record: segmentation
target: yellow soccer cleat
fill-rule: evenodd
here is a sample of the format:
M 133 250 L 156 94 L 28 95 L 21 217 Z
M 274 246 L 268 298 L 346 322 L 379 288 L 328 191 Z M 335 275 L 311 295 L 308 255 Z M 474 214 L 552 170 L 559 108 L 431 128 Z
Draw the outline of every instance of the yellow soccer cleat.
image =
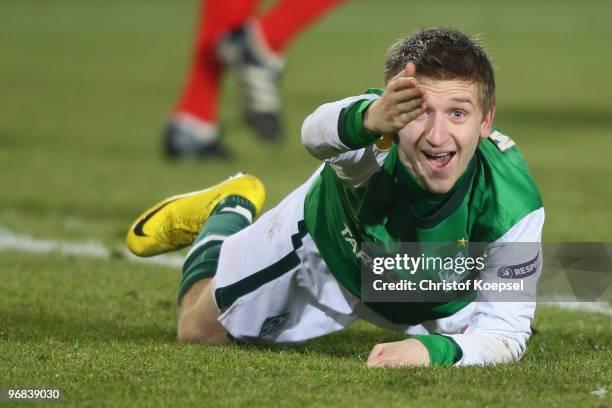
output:
M 142 257 L 147 257 L 180 249 L 193 243 L 208 218 L 220 201 L 229 196 L 236 195 L 246 198 L 255 206 L 256 215 L 260 213 L 265 200 L 265 189 L 261 181 L 254 176 L 240 173 L 227 180 L 207 189 L 174 196 L 166 199 L 158 203 L 139 216 L 128 231 L 126 238 L 127 245 L 131 252 Z

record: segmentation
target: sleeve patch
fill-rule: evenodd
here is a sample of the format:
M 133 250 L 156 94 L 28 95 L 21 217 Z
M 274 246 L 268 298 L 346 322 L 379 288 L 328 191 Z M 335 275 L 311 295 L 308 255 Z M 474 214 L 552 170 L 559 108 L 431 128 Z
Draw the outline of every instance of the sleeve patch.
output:
M 515 146 L 516 144 L 510 137 L 497 131 L 492 131 L 489 137 L 495 144 L 501 152 L 504 152 L 511 148 Z
M 539 253 L 531 260 L 517 265 L 507 266 L 503 266 L 499 269 L 497 274 L 499 278 L 510 279 L 521 279 L 529 276 L 534 274 L 537 270 L 539 265 Z

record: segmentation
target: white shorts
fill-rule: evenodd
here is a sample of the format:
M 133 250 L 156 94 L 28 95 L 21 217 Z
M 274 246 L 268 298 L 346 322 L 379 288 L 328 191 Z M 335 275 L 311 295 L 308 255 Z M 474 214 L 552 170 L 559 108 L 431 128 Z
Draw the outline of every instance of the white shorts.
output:
M 388 321 L 365 306 L 357 298 L 342 287 L 329 270 L 304 224 L 304 199 L 319 170 L 305 183 L 274 208 L 265 213 L 252 225 L 226 239 L 222 246 L 217 272 L 214 279 L 215 298 L 221 313 L 218 319 L 233 337 L 241 341 L 264 343 L 296 343 L 335 332 L 347 327 L 359 318 L 370 321 L 378 326 L 410 334 L 428 334 L 428 329 L 440 333 L 458 333 L 467 323 L 473 309 L 474 303 L 450 317 L 416 326 L 398 325 Z

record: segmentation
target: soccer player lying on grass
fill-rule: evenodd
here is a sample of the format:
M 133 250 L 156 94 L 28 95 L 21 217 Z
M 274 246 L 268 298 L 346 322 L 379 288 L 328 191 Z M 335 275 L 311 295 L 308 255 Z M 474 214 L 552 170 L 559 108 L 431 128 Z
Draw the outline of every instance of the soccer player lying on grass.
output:
M 385 64 L 383 92 L 376 90 L 321 106 L 304 121 L 301 139 L 310 153 L 325 162 L 310 179 L 252 224 L 264 204 L 264 187 L 255 176 L 239 175 L 209 189 L 167 199 L 142 214 L 128 232 L 127 244 L 134 253 L 147 257 L 193 244 L 185 260 L 179 294 L 180 314 L 177 337 L 181 340 L 223 345 L 238 341 L 264 343 L 296 343 L 341 330 L 360 318 L 409 335 L 406 340 L 375 345 L 368 359 L 368 366 L 491 364 L 518 360 L 524 353 L 535 308 L 535 295 L 530 291 L 518 295 L 522 302 L 492 302 L 476 293 L 476 301 L 454 301 L 446 303 L 361 302 L 359 243 L 370 242 L 453 242 L 460 240 L 489 243 L 491 250 L 505 242 L 534 242 L 534 252 L 520 262 L 538 263 L 524 279 L 537 282 L 541 267 L 538 256 L 544 212 L 538 191 L 516 146 L 506 136 L 490 131 L 495 111 L 495 85 L 491 63 L 482 48 L 462 33 L 448 29 L 428 29 L 417 32 L 391 46 Z M 492 250 L 483 276 L 497 279 L 499 265 Z M 394 135 L 389 147 L 381 146 L 381 135 Z

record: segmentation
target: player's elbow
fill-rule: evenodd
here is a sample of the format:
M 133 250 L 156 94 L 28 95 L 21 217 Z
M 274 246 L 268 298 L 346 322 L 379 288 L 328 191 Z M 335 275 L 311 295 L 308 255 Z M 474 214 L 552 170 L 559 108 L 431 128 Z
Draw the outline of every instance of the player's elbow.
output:
M 320 145 L 320 139 L 319 134 L 320 130 L 313 119 L 311 113 L 304 121 L 302 125 L 301 132 L 301 141 L 304 146 L 309 153 L 313 156 L 319 159 L 323 159 L 319 156 L 318 152 Z
M 179 324 L 177 334 L 177 338 L 180 342 L 191 343 L 208 343 L 208 337 L 206 332 L 199 327 L 193 325 Z
M 338 137 L 335 128 L 331 129 L 323 124 L 324 120 L 320 116 L 316 110 L 303 121 L 301 132 L 301 141 L 307 150 L 311 155 L 319 160 L 324 161 L 333 157 L 339 153 L 339 151 L 335 141 Z
M 497 341 L 493 341 L 486 353 L 485 360 L 486 364 L 499 364 L 519 361 L 522 357 L 525 351 L 525 345 L 514 339 L 503 336 L 498 336 Z
M 463 335 L 467 341 L 461 341 L 465 339 L 455 339 L 462 349 L 464 355 L 457 365 L 494 365 L 508 363 L 517 361 L 521 359 L 526 349 L 526 337 L 521 334 L 517 336 L 509 335 L 472 333 L 468 335 Z
M 177 332 L 177 338 L 179 342 L 190 343 L 200 343 L 214 345 L 222 345 L 231 344 L 232 342 L 227 332 L 223 329 L 217 327 L 213 327 L 200 324 L 195 324 L 194 322 L 187 319 L 180 319 Z

